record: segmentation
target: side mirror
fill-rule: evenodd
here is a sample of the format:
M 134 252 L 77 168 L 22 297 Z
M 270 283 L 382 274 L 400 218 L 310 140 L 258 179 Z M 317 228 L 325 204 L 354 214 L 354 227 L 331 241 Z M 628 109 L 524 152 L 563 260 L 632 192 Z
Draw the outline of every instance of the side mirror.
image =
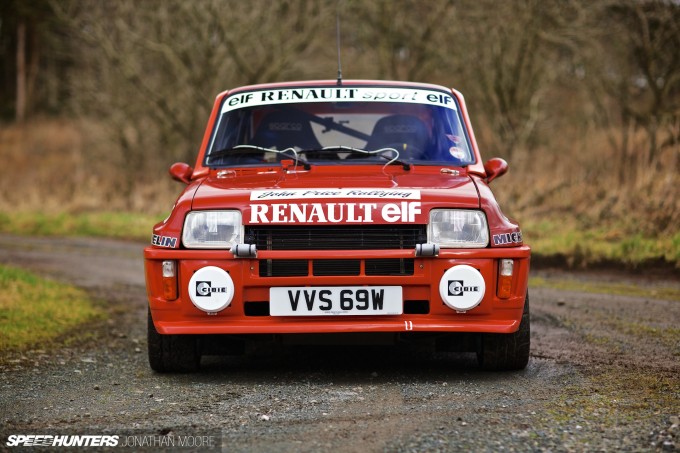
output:
M 174 180 L 188 184 L 190 183 L 190 179 L 193 173 L 193 168 L 185 163 L 179 162 L 174 164 L 169 168 L 169 173 Z
M 484 168 L 487 175 L 486 182 L 489 183 L 496 178 L 501 176 L 507 172 L 508 168 L 508 164 L 504 159 L 500 158 L 491 158 L 484 164 Z

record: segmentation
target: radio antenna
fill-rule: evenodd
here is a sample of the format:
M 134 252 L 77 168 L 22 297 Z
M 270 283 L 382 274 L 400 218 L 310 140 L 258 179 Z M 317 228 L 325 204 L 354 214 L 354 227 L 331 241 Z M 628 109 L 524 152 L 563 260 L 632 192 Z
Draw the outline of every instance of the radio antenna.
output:
M 342 85 L 342 75 L 341 60 L 340 29 L 340 1 L 338 0 L 336 4 L 336 35 L 337 53 L 338 63 L 337 84 L 338 86 Z

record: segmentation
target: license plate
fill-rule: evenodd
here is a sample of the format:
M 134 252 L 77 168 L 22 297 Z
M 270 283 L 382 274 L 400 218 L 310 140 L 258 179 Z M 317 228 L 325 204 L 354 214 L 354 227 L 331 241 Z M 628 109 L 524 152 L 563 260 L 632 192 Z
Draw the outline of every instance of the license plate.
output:
M 280 287 L 270 288 L 270 316 L 322 316 L 345 315 L 398 315 L 403 313 L 402 294 L 402 287 L 398 286 L 355 286 L 351 287 Z

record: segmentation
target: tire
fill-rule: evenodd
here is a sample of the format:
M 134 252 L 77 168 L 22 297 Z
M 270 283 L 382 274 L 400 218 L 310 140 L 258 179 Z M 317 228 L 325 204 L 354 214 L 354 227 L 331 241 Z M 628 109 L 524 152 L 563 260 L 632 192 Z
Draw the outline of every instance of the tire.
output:
M 510 334 L 482 334 L 481 340 L 477 354 L 478 361 L 481 368 L 488 371 L 503 371 L 522 370 L 527 366 L 530 352 L 530 319 L 529 296 L 527 292 L 525 300 L 524 308 L 519 328 L 517 332 Z
M 148 355 L 150 367 L 157 372 L 192 372 L 199 369 L 201 356 L 198 339 L 193 335 L 164 335 L 160 334 L 156 331 L 149 309 L 147 324 Z

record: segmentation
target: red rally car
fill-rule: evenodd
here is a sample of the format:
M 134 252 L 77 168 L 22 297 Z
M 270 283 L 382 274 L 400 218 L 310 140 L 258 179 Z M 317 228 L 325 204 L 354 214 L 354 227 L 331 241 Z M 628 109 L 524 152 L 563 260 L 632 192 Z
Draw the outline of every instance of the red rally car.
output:
M 154 227 L 151 246 L 144 251 L 149 310 L 148 325 L 148 351 L 151 368 L 159 372 L 197 370 L 202 354 L 211 353 L 218 344 L 233 352 L 246 341 L 266 338 L 292 342 L 301 338 L 323 341 L 352 336 L 379 342 L 427 338 L 436 342 L 438 349 L 476 352 L 481 367 L 490 370 L 516 370 L 527 366 L 530 344 L 529 305 L 527 289 L 530 249 L 523 241 L 519 225 L 503 215 L 488 184 L 507 171 L 507 162 L 497 158 L 482 162 L 462 95 L 453 89 L 426 84 L 356 80 L 352 81 L 314 81 L 246 86 L 217 95 L 194 169 L 180 162 L 170 167 L 171 176 L 187 185 L 167 219 Z

